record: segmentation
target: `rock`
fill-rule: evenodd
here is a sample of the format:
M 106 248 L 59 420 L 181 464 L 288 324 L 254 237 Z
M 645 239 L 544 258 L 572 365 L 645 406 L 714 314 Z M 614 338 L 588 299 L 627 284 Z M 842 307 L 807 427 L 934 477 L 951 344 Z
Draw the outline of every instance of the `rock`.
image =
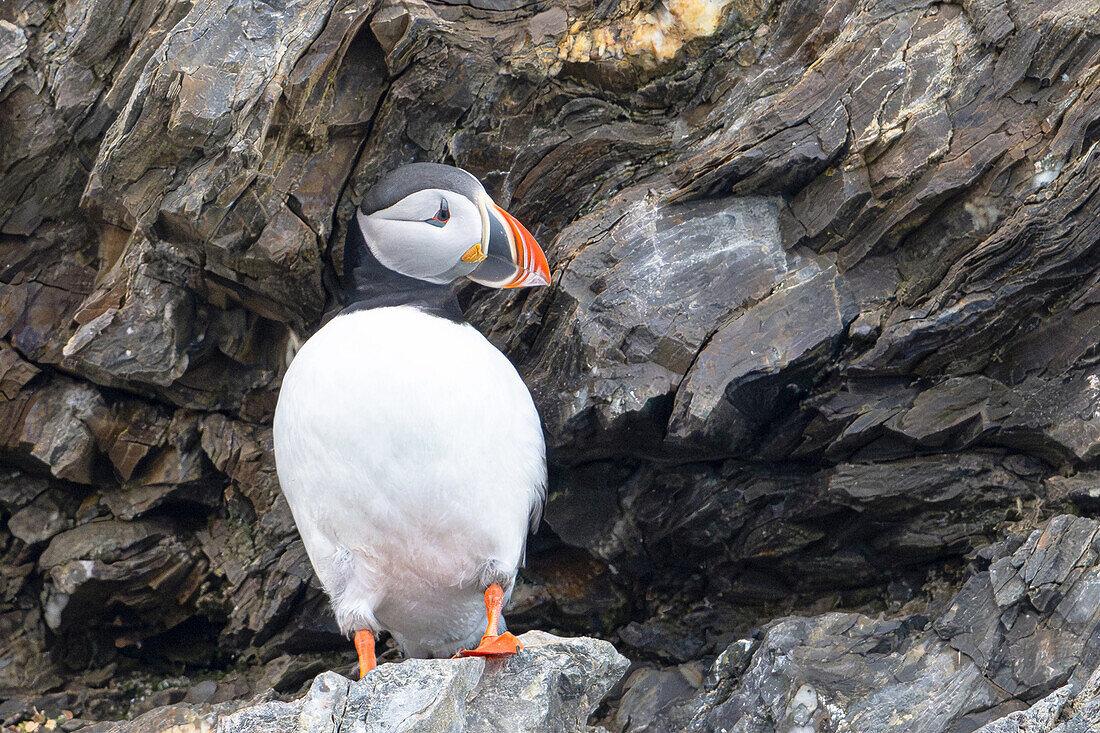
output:
M 7 400 L 14 400 L 19 391 L 38 374 L 40 370 L 20 357 L 14 349 L 0 346 L 0 396 Z
M 0 21 L 0 92 L 2 92 L 5 85 L 23 63 L 23 56 L 27 48 L 27 42 L 26 35 L 23 29 L 16 25 L 7 21 Z
M 1051 500 L 1061 503 L 1066 502 L 1090 509 L 1100 505 L 1100 472 L 1093 471 L 1087 472 L 1083 471 L 1071 477 L 1053 476 L 1046 480 L 1047 489 Z
M 689 665 L 663 670 L 641 668 L 632 673 L 623 686 L 624 691 L 618 706 L 615 721 L 619 730 L 639 733 L 675 730 L 695 712 L 693 698 L 699 687 L 700 678 L 697 669 Z
M 1008 542 L 992 549 L 988 569 L 976 571 L 936 619 L 916 615 L 893 619 L 846 613 L 780 619 L 764 626 L 758 640 L 735 642 L 713 665 L 703 689 L 696 693 L 683 685 L 658 705 L 648 699 L 638 678 L 623 698 L 618 715 L 627 730 L 685 729 L 694 731 L 815 729 L 849 727 L 854 730 L 937 732 L 979 727 L 986 732 L 1073 730 L 1073 717 L 1091 721 L 1100 671 L 1096 671 L 1100 608 L 1095 602 L 1100 573 L 1100 522 L 1061 514 L 1022 542 Z M 659 720 L 663 728 L 646 728 Z
M 54 379 L 37 391 L 22 390 L 15 401 L 0 403 L 0 419 L 4 427 L 0 437 L 0 444 L 9 450 L 22 454 L 30 464 L 45 468 L 55 477 L 85 484 L 91 483 L 96 450 L 93 431 L 90 426 L 97 414 L 105 410 L 104 402 L 98 392 L 82 384 L 63 379 Z
M 634 430 L 667 413 L 669 403 L 700 349 L 720 324 L 772 290 L 791 266 L 780 245 L 775 202 L 762 199 L 736 199 L 667 208 L 654 199 L 642 199 L 617 215 L 608 232 L 593 232 L 591 222 L 561 236 L 578 242 L 600 236 L 597 242 L 573 254 L 548 307 L 540 338 L 555 344 L 554 349 L 537 349 L 541 357 L 527 369 L 545 406 L 542 413 L 552 439 L 564 450 L 573 453 L 578 445 L 588 452 L 598 447 L 586 439 L 594 433 L 607 441 Z
M 284 732 L 331 731 L 528 731 L 569 733 L 582 730 L 602 698 L 624 673 L 629 663 L 609 643 L 593 639 L 564 639 L 540 632 L 528 632 L 520 637 L 526 648 L 520 655 L 501 661 L 472 658 L 456 660 L 409 660 L 396 664 L 383 664 L 356 683 L 333 672 L 322 673 L 313 682 L 305 696 L 291 702 L 257 700 L 252 703 L 215 705 L 185 704 L 155 710 L 130 722 L 97 725 L 86 729 L 90 733 L 119 733 L 188 724 L 223 733 L 259 730 Z
M 93 653 L 99 645 L 88 640 L 106 634 L 113 647 L 122 648 L 172 628 L 190 616 L 205 568 L 204 561 L 197 548 L 180 540 L 173 524 L 160 520 L 139 520 L 132 522 L 109 520 L 87 523 L 55 536 L 38 559 L 39 568 L 48 575 L 41 594 L 46 624 L 51 631 L 65 639 L 74 664 L 89 663 L 80 655 Z
M 44 690 L 55 689 L 65 681 L 62 674 L 50 659 L 46 640 L 42 631 L 44 622 L 37 608 L 27 609 L 17 609 L 0 614 L 0 696 L 12 698 L 27 690 Z
M 811 390 L 858 310 L 832 267 L 821 270 L 811 262 L 749 311 L 711 334 L 678 388 L 669 424 L 668 439 L 701 443 L 713 449 L 740 453 L 751 444 L 763 425 L 779 418 Z
M 8 529 L 14 537 L 31 547 L 47 541 L 63 530 L 69 529 L 74 522 L 79 494 L 61 487 L 54 487 L 36 497 L 33 501 L 12 515 L 8 522 Z
M 1072 695 L 1072 687 L 1068 685 L 1053 692 L 1026 710 L 1014 712 L 1000 719 L 987 724 L 977 730 L 981 733 L 1022 733 L 1026 731 L 1051 731 L 1063 710 L 1067 701 Z
M 1100 723 L 1100 669 L 1099 667 L 1083 685 L 1068 684 L 1056 690 L 1026 710 L 1016 712 L 982 727 L 975 733 L 1082 733 L 1095 729 Z
M 278 651 L 303 651 L 301 647 L 282 648 L 278 645 L 309 638 L 322 649 L 328 650 L 335 644 L 344 645 L 296 531 L 290 511 L 278 487 L 269 426 L 260 427 L 211 414 L 200 425 L 202 449 L 215 468 L 229 479 L 234 514 L 245 521 L 216 520 L 196 535 L 214 572 L 227 580 L 223 602 L 231 608 L 221 634 L 223 642 L 239 647 L 268 642 L 273 636 Z
M 553 264 L 553 285 L 533 291 L 460 290 L 469 319 L 508 354 L 530 385 L 546 426 L 552 473 L 543 529 L 529 545 L 530 574 L 515 623 L 614 638 L 639 664 L 629 725 L 672 726 L 695 695 L 672 676 L 728 655 L 729 643 L 790 613 L 840 612 L 853 623 L 778 629 L 768 648 L 800 648 L 804 634 L 862 642 L 879 637 L 866 619 L 962 592 L 958 619 L 933 604 L 927 615 L 990 676 L 1029 703 L 1073 683 L 1090 650 L 1045 663 L 1025 632 L 1064 603 L 1055 589 L 1082 583 L 1068 559 L 1017 567 L 1005 533 L 1027 534 L 1057 514 L 1095 515 L 1100 438 L 1096 344 L 1100 342 L 1098 33 L 1094 3 L 912 0 L 622 3 L 583 0 L 556 8 L 509 0 L 303 0 L 179 2 L 164 0 L 20 0 L 0 15 L 0 421 L 0 619 L 0 688 L 23 701 L 72 691 L 80 719 L 122 715 L 150 682 L 173 676 L 166 659 L 220 678 L 215 703 L 271 686 L 284 695 L 349 651 L 332 622 L 279 490 L 270 453 L 270 421 L 288 359 L 335 303 L 346 227 L 363 192 L 386 170 L 415 159 L 455 163 L 479 175 L 496 201 L 529 225 Z M 771 718 L 792 721 L 821 714 L 823 681 L 778 702 Z M 999 583 L 958 585 L 967 560 Z M 858 667 L 885 680 L 890 655 L 870 655 Z M 1006 640 L 960 630 L 971 620 L 982 629 L 1013 623 Z M 1057 536 L 1083 550 L 1082 525 L 1068 524 Z M 976 609 L 1003 601 L 1012 617 L 994 621 Z M 934 641 L 914 623 L 903 631 L 919 645 Z

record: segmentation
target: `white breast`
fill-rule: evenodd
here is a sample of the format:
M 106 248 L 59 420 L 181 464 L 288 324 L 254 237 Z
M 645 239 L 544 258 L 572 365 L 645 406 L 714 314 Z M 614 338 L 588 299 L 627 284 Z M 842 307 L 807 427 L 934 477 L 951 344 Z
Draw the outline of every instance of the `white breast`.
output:
M 544 496 L 546 476 L 542 430 L 528 390 L 508 360 L 472 327 L 432 316 L 407 306 L 351 312 L 334 319 L 304 344 L 285 375 L 274 421 L 275 455 L 280 482 L 312 562 L 332 601 L 343 631 L 390 629 L 411 653 L 440 654 L 481 633 L 483 618 L 481 578 L 489 565 L 514 573 L 522 558 L 530 514 Z

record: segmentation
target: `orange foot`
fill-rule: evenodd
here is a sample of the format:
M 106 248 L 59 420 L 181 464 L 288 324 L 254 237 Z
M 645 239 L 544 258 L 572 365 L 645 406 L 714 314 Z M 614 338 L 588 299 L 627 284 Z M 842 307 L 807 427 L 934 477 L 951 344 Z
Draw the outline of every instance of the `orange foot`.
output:
M 376 666 L 375 647 L 375 641 L 372 633 L 368 630 L 361 630 L 356 633 L 354 637 L 354 644 L 359 658 L 360 680 Z
M 483 636 L 478 647 L 470 650 L 460 650 L 457 655 L 463 657 L 476 656 L 504 656 L 518 653 L 523 647 L 519 639 L 509 632 L 493 636 Z
M 496 634 L 503 603 L 503 592 L 500 585 L 494 583 L 487 588 L 484 594 L 487 617 L 487 628 L 477 648 L 469 650 L 462 649 L 454 656 L 458 657 L 481 656 L 505 656 L 515 654 L 524 647 L 521 642 L 512 633 Z

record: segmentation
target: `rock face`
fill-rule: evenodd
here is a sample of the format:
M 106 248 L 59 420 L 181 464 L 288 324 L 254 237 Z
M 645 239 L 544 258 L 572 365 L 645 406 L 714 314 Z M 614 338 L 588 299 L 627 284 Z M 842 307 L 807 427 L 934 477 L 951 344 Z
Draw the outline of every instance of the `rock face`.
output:
M 414 159 L 449 162 L 470 169 L 543 243 L 555 276 L 550 288 L 520 292 L 459 291 L 469 319 L 511 357 L 533 390 L 547 433 L 553 479 L 544 521 L 511 622 L 605 636 L 664 676 L 669 703 L 738 638 L 791 612 L 907 616 L 957 587 L 962 567 L 989 547 L 1064 514 L 1095 516 L 1100 508 L 1100 15 L 1093 0 L 1038 2 L 987 0 L 571 0 L 564 4 L 487 0 L 15 0 L 0 4 L 0 476 L 0 698 L 0 711 L 66 704 L 82 719 L 113 719 L 191 693 L 193 679 L 219 675 L 212 704 L 273 688 L 286 695 L 351 653 L 331 622 L 273 472 L 270 420 L 288 357 L 334 305 L 345 229 L 360 195 L 386 170 Z M 976 661 L 1026 705 L 1055 692 L 1065 669 L 1008 642 Z M 1001 569 L 998 604 L 1018 591 Z
M 920 614 L 889 618 L 843 613 L 781 619 L 765 625 L 756 637 L 732 642 L 711 666 L 701 684 L 679 686 L 678 694 L 667 694 L 680 673 L 676 670 L 637 670 L 629 681 L 617 717 L 624 731 L 690 730 L 703 731 L 863 730 L 929 733 L 979 729 L 985 733 L 1091 730 L 1100 724 L 1100 551 L 1100 521 L 1063 515 L 1053 518 L 1046 528 L 984 548 L 976 560 L 973 574 L 933 618 Z
M 330 671 L 315 677 L 305 696 L 291 702 L 257 701 L 242 705 L 180 705 L 161 708 L 127 723 L 107 724 L 87 728 L 88 733 L 121 733 L 168 729 L 172 726 L 218 733 L 247 733 L 260 730 L 284 733 L 360 733 L 449 731 L 454 732 L 572 733 L 585 730 L 587 720 L 611 686 L 617 682 L 630 663 L 607 642 L 593 639 L 563 639 L 540 632 L 528 632 L 520 637 L 525 646 L 521 654 L 503 661 L 470 658 L 454 660 L 408 660 L 399 664 L 383 664 L 356 683 Z

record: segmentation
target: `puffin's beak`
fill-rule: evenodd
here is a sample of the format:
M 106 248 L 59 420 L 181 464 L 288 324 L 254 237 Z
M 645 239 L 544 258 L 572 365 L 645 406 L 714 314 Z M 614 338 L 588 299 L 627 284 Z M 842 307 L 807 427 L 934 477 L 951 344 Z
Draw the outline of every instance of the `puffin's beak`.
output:
M 488 232 L 487 256 L 468 277 L 474 281 L 487 286 L 501 288 L 510 288 L 548 285 L 550 281 L 550 271 L 543 251 L 529 231 L 517 220 L 493 202 L 485 201 L 482 206 L 483 221 Z

